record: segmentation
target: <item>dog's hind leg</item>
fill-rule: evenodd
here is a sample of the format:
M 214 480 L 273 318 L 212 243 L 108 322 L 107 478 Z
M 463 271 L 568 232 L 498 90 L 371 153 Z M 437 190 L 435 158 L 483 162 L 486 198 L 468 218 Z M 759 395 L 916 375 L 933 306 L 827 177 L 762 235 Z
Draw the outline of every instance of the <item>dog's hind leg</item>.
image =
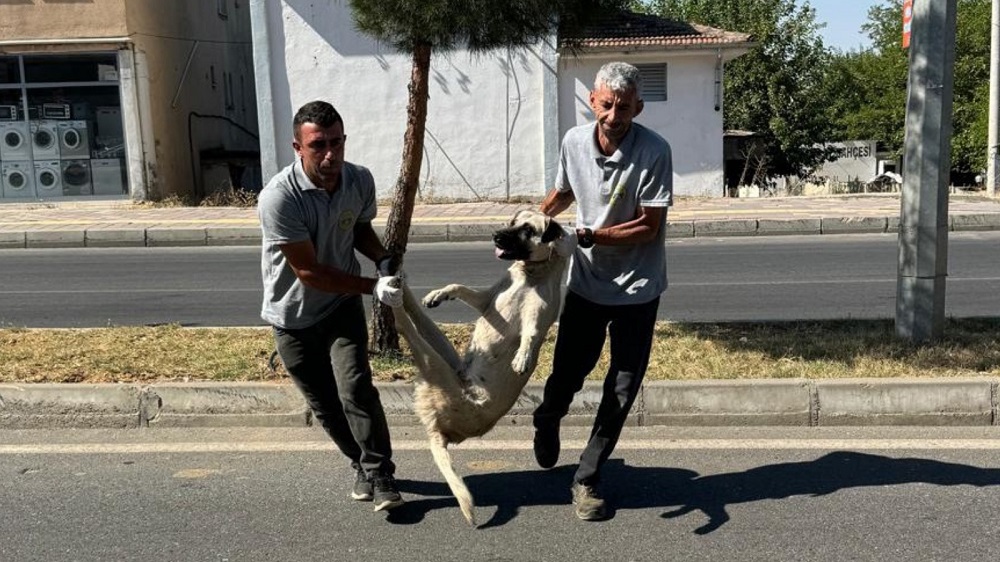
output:
M 434 321 L 425 314 L 419 303 L 407 285 L 403 282 L 403 309 L 411 325 L 406 327 L 414 335 L 418 337 L 446 363 L 452 372 L 460 371 L 462 362 L 452 343 L 447 338 Z M 399 325 L 398 309 L 394 314 L 396 318 L 397 327 L 402 332 Z M 412 340 L 408 336 L 407 341 Z
M 460 399 L 464 394 L 463 382 L 459 376 L 461 362 L 452 344 L 432 321 L 426 317 L 405 282 L 402 287 L 404 291 L 403 307 L 393 309 L 395 325 L 400 334 L 408 342 L 413 360 L 421 379 L 454 399 Z
M 474 504 L 471 493 L 460 476 L 454 471 L 450 454 L 447 448 L 448 443 L 440 433 L 431 432 L 430 437 L 430 448 L 435 462 L 439 470 L 445 478 L 450 489 L 457 500 L 461 511 L 468 523 L 473 526 L 477 525 L 475 518 Z

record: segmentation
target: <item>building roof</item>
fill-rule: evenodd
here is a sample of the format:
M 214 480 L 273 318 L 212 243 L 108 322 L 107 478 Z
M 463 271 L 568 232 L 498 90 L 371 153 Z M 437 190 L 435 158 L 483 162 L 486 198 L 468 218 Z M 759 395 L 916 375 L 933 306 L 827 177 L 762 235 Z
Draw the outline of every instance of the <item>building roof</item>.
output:
M 711 47 L 746 46 L 752 42 L 752 36 L 748 34 L 728 31 L 698 24 L 662 18 L 658 16 L 626 12 L 618 12 L 602 16 L 592 24 L 574 33 L 561 34 L 560 38 L 561 46 L 568 47 L 577 46 L 586 50 L 596 49 L 601 50 L 630 50 Z

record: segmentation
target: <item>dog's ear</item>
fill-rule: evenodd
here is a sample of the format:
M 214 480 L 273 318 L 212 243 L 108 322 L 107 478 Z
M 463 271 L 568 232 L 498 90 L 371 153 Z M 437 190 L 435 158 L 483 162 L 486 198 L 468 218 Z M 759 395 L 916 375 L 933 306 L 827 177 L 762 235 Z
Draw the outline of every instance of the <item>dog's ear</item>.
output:
M 559 238 L 563 233 L 562 227 L 553 219 L 549 218 L 547 221 L 547 226 L 542 236 L 541 241 L 543 243 L 551 242 Z

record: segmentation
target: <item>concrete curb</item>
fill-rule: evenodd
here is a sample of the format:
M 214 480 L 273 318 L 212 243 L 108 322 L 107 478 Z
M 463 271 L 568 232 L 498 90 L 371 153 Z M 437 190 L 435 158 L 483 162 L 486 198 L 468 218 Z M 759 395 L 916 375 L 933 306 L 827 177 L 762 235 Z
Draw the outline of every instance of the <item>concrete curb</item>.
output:
M 113 229 L 98 227 L 79 229 L 36 229 L 0 232 L 0 248 L 149 247 L 250 246 L 259 246 L 261 241 L 260 228 L 244 226 L 158 227 Z M 880 233 L 896 234 L 899 226 L 899 216 L 882 217 L 856 217 L 700 220 L 667 221 L 667 237 L 672 239 L 706 237 Z M 435 242 L 490 241 L 494 231 L 504 225 L 497 222 L 471 223 L 466 221 L 451 223 L 413 223 L 408 240 L 413 243 Z M 1000 213 L 949 215 L 949 231 L 1000 231 Z M 379 224 L 374 227 L 380 237 L 384 232 L 384 225 Z
M 939 426 L 998 426 L 998 378 L 969 378 L 959 379 L 742 380 L 738 381 L 658 381 L 645 384 L 628 421 L 634 426 L 870 426 L 893 425 Z M 290 383 L 174 383 L 166 384 L 0 384 L 0 429 L 211 427 L 303 427 L 315 422 L 297 389 Z M 387 383 L 377 385 L 390 423 L 396 426 L 418 426 L 412 407 L 412 383 Z M 600 403 L 601 384 L 589 382 L 575 398 L 564 424 L 576 426 L 589 425 Z M 499 425 L 531 425 L 531 414 L 542 397 L 542 383 L 531 383 Z

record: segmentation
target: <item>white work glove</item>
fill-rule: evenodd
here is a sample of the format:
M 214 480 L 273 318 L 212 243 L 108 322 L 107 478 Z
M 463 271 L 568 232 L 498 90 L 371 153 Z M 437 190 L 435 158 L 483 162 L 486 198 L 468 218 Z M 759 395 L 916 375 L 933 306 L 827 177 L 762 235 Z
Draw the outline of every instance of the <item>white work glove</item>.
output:
M 564 228 L 564 235 L 553 242 L 553 251 L 560 256 L 564 258 L 572 257 L 578 245 L 578 239 L 575 228 Z
M 374 296 L 382 303 L 393 308 L 398 308 L 402 306 L 403 300 L 403 291 L 400 287 L 401 281 L 397 276 L 387 276 L 378 278 L 373 291 Z

